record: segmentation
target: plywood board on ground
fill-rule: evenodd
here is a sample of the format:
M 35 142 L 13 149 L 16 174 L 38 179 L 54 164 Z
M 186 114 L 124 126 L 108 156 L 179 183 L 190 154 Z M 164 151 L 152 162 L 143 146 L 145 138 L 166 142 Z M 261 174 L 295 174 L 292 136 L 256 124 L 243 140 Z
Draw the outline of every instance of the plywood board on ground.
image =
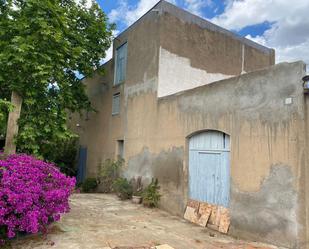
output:
M 219 228 L 219 232 L 223 233 L 227 233 L 230 225 L 230 217 L 229 210 L 226 208 L 222 207 L 218 208 L 220 209 L 220 219 Z
M 184 216 L 184 220 L 185 219 L 193 223 L 197 223 L 199 219 L 199 216 L 195 209 L 189 206 L 187 206 Z
M 158 246 L 156 246 L 156 249 L 174 249 L 174 248 L 166 244 Z
M 188 204 L 187 202 L 187 206 L 194 208 L 197 212 L 198 211 L 200 204 L 200 202 L 192 199 L 189 199 Z
M 214 225 L 219 226 L 218 217 L 217 219 L 218 213 L 218 206 L 212 205 L 212 208 L 211 215 L 210 215 L 208 223 L 212 225 Z

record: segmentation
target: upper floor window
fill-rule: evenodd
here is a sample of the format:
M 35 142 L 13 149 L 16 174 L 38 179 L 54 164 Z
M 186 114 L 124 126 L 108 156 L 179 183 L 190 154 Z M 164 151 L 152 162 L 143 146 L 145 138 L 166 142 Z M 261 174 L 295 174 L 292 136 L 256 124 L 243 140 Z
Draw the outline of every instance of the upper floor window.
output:
M 118 48 L 117 48 L 116 52 L 115 71 L 115 80 L 114 85 L 117 85 L 125 81 L 126 77 L 126 71 L 127 53 L 127 43 L 124 44 Z
M 112 108 L 112 115 L 116 115 L 120 113 L 120 93 L 117 93 L 113 95 Z

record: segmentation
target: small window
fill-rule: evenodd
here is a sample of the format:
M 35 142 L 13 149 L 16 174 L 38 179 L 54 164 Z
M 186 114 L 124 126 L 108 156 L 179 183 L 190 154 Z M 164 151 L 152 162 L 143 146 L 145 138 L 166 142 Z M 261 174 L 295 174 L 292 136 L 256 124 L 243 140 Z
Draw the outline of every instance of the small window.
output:
M 125 81 L 126 77 L 126 71 L 127 53 L 127 43 L 124 44 L 118 48 L 117 48 L 116 52 L 115 71 L 115 78 L 114 85 L 117 85 Z
M 117 93 L 113 95 L 112 110 L 112 115 L 116 115 L 120 113 L 120 93 Z
M 117 143 L 117 148 L 118 146 L 117 151 L 117 156 L 121 158 L 124 158 L 124 140 L 118 140 Z

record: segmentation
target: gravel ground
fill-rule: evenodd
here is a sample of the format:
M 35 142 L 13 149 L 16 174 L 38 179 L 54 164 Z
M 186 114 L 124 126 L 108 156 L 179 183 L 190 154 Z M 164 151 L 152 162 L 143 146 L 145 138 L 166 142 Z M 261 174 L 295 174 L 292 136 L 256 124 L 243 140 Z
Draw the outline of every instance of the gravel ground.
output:
M 117 199 L 114 195 L 96 194 L 76 194 L 71 197 L 71 212 L 63 216 L 60 222 L 53 224 L 49 232 L 46 236 L 36 235 L 29 236 L 15 240 L 12 244 L 12 248 L 17 249 L 103 249 L 107 247 L 113 248 L 117 247 L 124 248 L 149 248 L 156 245 L 167 244 L 176 249 L 216 249 L 220 248 L 237 249 L 265 249 L 278 248 L 273 246 L 236 240 L 232 238 L 213 231 L 190 223 L 178 217 L 169 214 L 159 209 L 149 209 L 139 205 L 133 204 L 129 201 L 124 202 Z

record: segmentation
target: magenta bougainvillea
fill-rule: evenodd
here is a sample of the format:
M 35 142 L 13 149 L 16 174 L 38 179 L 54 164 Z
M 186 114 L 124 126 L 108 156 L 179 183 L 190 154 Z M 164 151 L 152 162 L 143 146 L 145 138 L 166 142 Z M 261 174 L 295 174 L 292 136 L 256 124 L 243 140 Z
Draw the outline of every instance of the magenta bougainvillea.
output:
M 55 165 L 39 160 L 31 156 L 25 155 L 11 155 L 5 160 L 0 160 L 0 240 L 4 241 L 7 238 L 13 238 L 19 233 L 31 233 L 46 232 L 47 226 L 52 222 L 60 219 L 60 215 L 69 211 L 69 197 L 75 186 L 75 178 L 66 177 Z

